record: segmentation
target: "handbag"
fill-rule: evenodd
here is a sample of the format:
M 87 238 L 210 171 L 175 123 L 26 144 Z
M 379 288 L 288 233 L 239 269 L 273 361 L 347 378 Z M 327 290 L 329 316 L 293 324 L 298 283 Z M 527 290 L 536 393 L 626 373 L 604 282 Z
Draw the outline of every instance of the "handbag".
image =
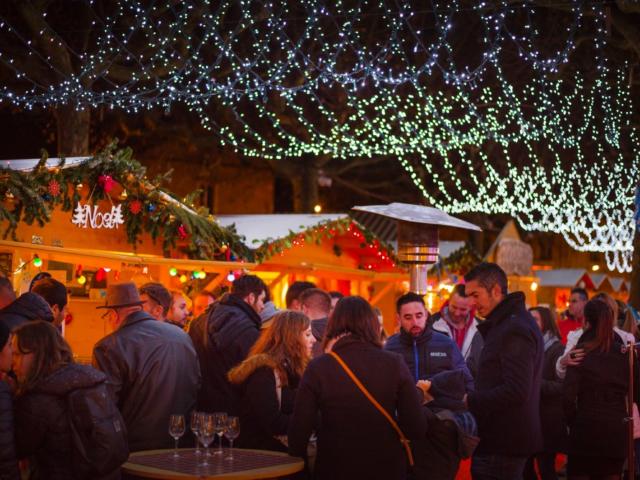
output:
M 406 437 L 396 422 L 389 414 L 377 401 L 360 381 L 339 355 L 332 351 L 327 353 L 333 357 L 365 396 L 382 415 L 387 419 L 398 435 L 399 439 L 405 450 L 408 460 L 410 466 L 414 466 L 414 460 L 410 445 L 410 442 Z

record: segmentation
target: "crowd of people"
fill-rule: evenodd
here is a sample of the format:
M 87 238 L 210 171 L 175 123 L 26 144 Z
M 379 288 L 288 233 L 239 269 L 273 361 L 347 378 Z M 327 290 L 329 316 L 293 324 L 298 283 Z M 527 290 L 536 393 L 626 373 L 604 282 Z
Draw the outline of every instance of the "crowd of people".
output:
M 589 299 L 584 289 L 573 289 L 568 309 L 557 322 L 555 312 L 544 306 L 527 308 L 523 292 L 508 292 L 506 274 L 496 264 L 481 263 L 468 272 L 439 313 L 430 314 L 421 295 L 407 293 L 396 299 L 397 332 L 387 338 L 380 315 L 364 298 L 325 291 L 308 282 L 293 282 L 286 293 L 286 309 L 277 310 L 265 283 L 254 274 L 235 279 L 229 292 L 218 298 L 204 291 L 192 300 L 158 283 L 109 285 L 103 309 L 112 332 L 94 345 L 92 366 L 77 364 L 60 330 L 68 306 L 65 285 L 45 274 L 33 280 L 30 290 L 17 298 L 8 279 L 0 280 L 0 480 L 26 478 L 54 479 L 121 478 L 120 466 L 131 452 L 172 447 L 167 425 L 171 415 L 180 414 L 189 420 L 194 412 L 225 412 L 240 419 L 239 447 L 286 452 L 305 459 L 305 469 L 297 478 L 336 479 L 454 479 L 462 459 L 470 457 L 473 479 L 558 479 L 557 468 L 565 469 L 569 479 L 621 478 L 629 442 L 628 398 L 630 366 L 627 344 L 636 342 L 636 323 L 628 309 L 604 293 Z M 567 466 L 557 465 L 558 453 L 567 454 Z

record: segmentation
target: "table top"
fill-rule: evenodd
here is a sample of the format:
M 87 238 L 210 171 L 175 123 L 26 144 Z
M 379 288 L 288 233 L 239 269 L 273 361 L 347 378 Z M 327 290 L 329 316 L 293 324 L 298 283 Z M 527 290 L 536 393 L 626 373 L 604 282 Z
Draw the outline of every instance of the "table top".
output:
M 302 459 L 279 452 L 233 448 L 233 460 L 226 459 L 230 449 L 225 448 L 222 455 L 219 454 L 207 457 L 208 466 L 202 465 L 204 450 L 198 456 L 193 449 L 179 449 L 179 458 L 173 458 L 174 449 L 144 451 L 132 453 L 127 461 L 122 467 L 124 472 L 141 477 L 167 480 L 178 479 L 191 479 L 242 480 L 272 478 L 289 475 L 300 471 L 305 467 Z

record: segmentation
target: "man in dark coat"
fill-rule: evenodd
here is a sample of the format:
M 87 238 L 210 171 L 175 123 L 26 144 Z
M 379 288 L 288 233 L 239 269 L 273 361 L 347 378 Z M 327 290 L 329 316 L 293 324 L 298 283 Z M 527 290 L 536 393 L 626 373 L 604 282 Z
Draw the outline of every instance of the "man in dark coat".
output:
M 14 330 L 20 325 L 28 321 L 35 320 L 44 320 L 52 323 L 54 319 L 52 311 L 49 305 L 41 296 L 31 292 L 26 292 L 4 308 L 0 310 L 0 322 L 2 322 L 12 330 Z
M 302 292 L 299 298 L 302 311 L 311 321 L 311 325 L 312 333 L 316 341 L 313 347 L 312 353 L 313 359 L 323 354 L 322 344 L 328 320 L 328 317 L 331 310 L 331 298 L 328 293 L 323 290 L 316 288 L 311 288 Z
M 396 301 L 397 320 L 401 328 L 399 333 L 390 337 L 384 346 L 385 350 L 400 354 L 412 375 L 415 383 L 425 380 L 431 381 L 429 392 L 435 399 L 427 406 L 435 412 L 445 409 L 461 414 L 465 409 L 463 397 L 474 389 L 474 382 L 460 351 L 452 339 L 427 327 L 428 314 L 422 297 L 414 293 L 407 293 Z M 414 442 L 413 447 L 415 460 L 414 473 L 416 479 L 453 479 L 458 469 L 460 460 L 457 450 L 458 439 L 456 425 L 433 418 L 430 423 L 428 436 Z
M 251 348 L 259 337 L 262 324 L 259 314 L 263 310 L 267 287 L 259 277 L 252 275 L 244 275 L 234 281 L 231 292 L 210 308 L 207 314 L 206 333 L 200 336 L 198 330 L 190 331 L 191 338 L 196 344 L 202 370 L 203 382 L 198 399 L 198 406 L 201 411 L 235 413 L 237 405 L 233 389 L 227 377 L 228 372 L 246 358 Z
M 491 479 L 501 479 L 510 480 L 521 477 L 528 456 L 543 449 L 539 409 L 543 355 L 543 340 L 539 329 L 525 305 L 525 295 L 521 292 L 507 294 L 507 276 L 498 265 L 491 263 L 482 263 L 471 270 L 465 277 L 465 292 L 472 300 L 478 314 L 486 319 L 477 327 L 484 339 L 484 347 L 480 357 L 474 392 L 468 394 L 467 401 L 470 410 L 476 417 L 481 440 L 473 456 L 472 473 L 474 480 Z
M 109 308 L 110 321 L 115 331 L 98 342 L 94 348 L 93 355 L 94 366 L 105 373 L 117 405 L 126 423 L 130 450 L 136 451 L 171 447 L 172 442 L 167 432 L 168 421 L 171 414 L 182 414 L 186 416 L 195 408 L 198 389 L 200 384 L 200 373 L 197 356 L 191 341 L 185 332 L 169 324 L 158 321 L 142 309 L 142 302 L 134 283 L 110 284 L 107 293 L 107 304 L 101 308 Z

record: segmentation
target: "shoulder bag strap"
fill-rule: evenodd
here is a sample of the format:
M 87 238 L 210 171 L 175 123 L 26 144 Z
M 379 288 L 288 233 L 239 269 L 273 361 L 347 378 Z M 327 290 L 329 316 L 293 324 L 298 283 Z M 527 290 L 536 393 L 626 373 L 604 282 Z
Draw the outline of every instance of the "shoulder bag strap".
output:
M 360 381 L 342 359 L 339 355 L 332 351 L 328 352 L 339 364 L 355 384 L 376 409 L 385 417 L 397 433 L 402 444 L 405 449 L 410 466 L 414 466 L 414 461 L 410 445 L 410 441 L 406 438 L 404 434 L 396 422 L 382 406 L 378 402 Z

